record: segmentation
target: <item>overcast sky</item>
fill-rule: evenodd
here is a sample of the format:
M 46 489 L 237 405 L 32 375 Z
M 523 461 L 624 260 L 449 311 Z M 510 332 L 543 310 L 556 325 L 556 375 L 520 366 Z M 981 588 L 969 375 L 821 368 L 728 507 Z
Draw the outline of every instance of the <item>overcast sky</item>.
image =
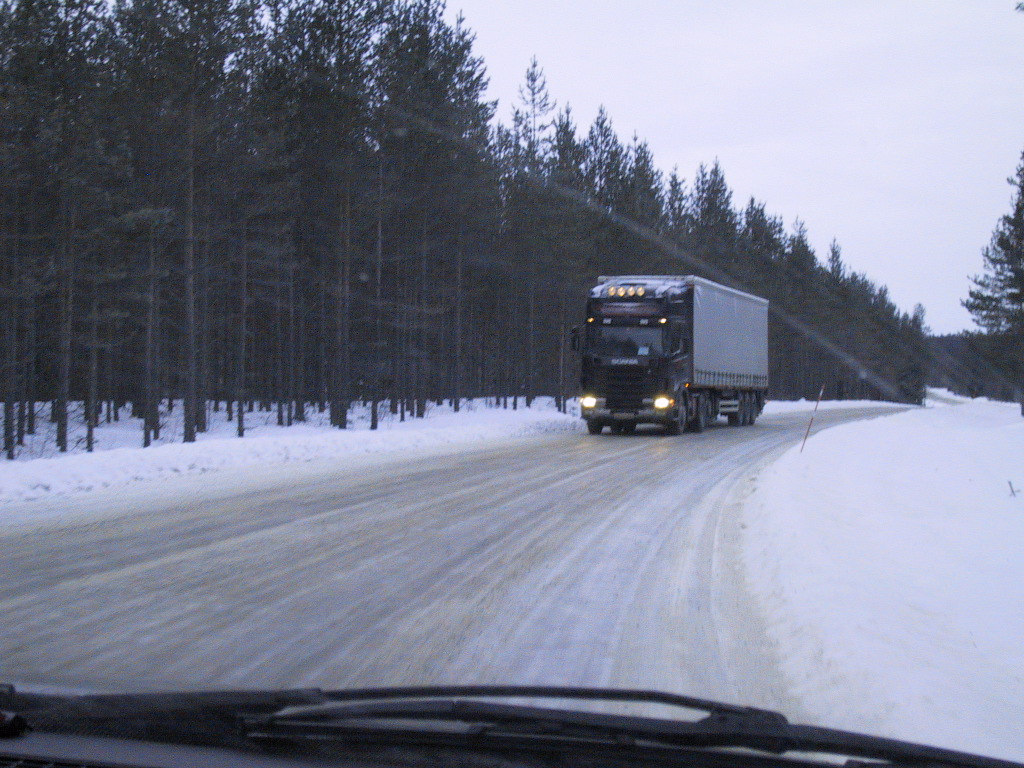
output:
M 819 258 L 825 258 L 832 237 L 839 239 L 847 265 L 889 288 L 893 298 L 905 311 L 922 302 L 932 331 L 943 334 L 974 326 L 959 302 L 969 288 L 968 275 L 981 271 L 981 251 L 999 217 L 1008 211 L 1012 189 L 1006 182 L 1024 151 L 1024 13 L 1014 12 L 1015 0 L 851 0 L 833 2 L 802 0 L 592 0 L 584 3 L 555 0 L 448 0 L 452 19 L 461 9 L 490 75 L 490 98 L 499 100 L 499 115 L 506 123 L 531 56 L 537 56 L 558 105 L 571 104 L 582 135 L 603 103 L 623 142 L 636 133 L 649 142 L 659 167 L 667 171 L 674 166 L 690 181 L 698 164 L 719 159 L 740 208 L 752 194 L 791 226 L 797 216 L 804 220 Z

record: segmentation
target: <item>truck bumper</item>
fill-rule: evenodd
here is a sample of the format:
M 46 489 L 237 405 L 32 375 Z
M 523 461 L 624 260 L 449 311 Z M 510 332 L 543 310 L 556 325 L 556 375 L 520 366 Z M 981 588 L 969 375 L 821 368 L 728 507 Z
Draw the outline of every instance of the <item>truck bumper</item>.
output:
M 609 424 L 616 423 L 634 423 L 669 424 L 678 421 L 679 415 L 678 407 L 663 409 L 646 408 L 638 409 L 618 409 L 614 410 L 599 406 L 592 408 L 585 408 L 580 411 L 583 419 L 590 421 L 597 421 Z

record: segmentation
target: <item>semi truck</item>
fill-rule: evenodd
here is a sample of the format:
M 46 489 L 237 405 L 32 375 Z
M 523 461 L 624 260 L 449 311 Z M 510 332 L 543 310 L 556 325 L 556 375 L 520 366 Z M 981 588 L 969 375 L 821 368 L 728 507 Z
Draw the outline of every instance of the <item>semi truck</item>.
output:
M 589 291 L 584 327 L 573 330 L 572 346 L 581 353 L 581 414 L 591 434 L 600 434 L 606 427 L 616 433 L 631 433 L 639 423 L 661 425 L 670 433 L 685 431 L 700 432 L 721 415 L 735 426 L 752 425 L 763 409 L 768 388 L 768 300 L 695 276 L 600 276 L 598 284 Z

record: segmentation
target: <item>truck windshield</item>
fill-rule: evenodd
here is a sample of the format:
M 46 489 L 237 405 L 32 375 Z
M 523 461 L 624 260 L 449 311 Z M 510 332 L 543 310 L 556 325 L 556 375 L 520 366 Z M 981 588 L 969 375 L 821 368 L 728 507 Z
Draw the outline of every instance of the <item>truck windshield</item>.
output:
M 640 355 L 661 354 L 663 350 L 663 332 L 661 328 L 651 327 L 607 326 L 589 326 L 587 337 L 587 350 L 593 354 L 604 355 Z

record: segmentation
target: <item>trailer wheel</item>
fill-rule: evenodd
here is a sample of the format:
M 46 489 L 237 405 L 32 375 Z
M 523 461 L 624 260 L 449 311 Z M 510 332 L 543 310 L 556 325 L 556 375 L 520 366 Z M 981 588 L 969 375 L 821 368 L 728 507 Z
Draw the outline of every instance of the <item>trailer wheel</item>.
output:
M 702 433 L 705 429 L 707 425 L 707 416 L 706 409 L 702 403 L 700 408 L 699 406 L 694 422 L 693 431 L 696 433 Z
M 593 420 L 589 420 L 585 423 L 587 424 L 587 429 L 589 434 L 594 435 L 601 434 L 604 426 L 601 422 Z

